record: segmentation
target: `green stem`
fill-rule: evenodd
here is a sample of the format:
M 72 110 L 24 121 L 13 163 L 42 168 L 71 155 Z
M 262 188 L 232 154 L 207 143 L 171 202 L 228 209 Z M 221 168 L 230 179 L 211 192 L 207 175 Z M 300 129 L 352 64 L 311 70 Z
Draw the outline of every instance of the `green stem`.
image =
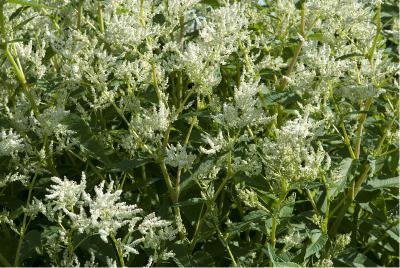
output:
M 104 30 L 104 25 L 103 12 L 102 7 L 101 0 L 99 0 L 98 3 L 97 7 L 99 28 L 101 33 L 104 33 L 105 29 Z
M 349 137 L 346 130 L 343 120 L 342 118 L 340 121 L 340 127 L 343 133 L 343 140 L 345 144 L 352 159 L 356 159 L 356 157 L 352 148 Z M 337 104 L 333 94 L 333 90 L 332 86 L 328 81 L 328 85 L 330 90 L 330 96 L 333 101 L 335 112 L 341 116 L 339 117 L 342 117 L 340 108 L 339 107 Z
M 15 267 L 19 267 L 20 265 L 20 253 L 24 240 L 26 232 L 28 226 L 27 221 L 27 217 L 28 217 L 26 212 L 24 212 L 24 215 L 22 225 L 20 231 L 20 237 L 18 242 L 17 249 L 15 254 L 14 265 Z M 38 173 L 36 172 L 30 184 L 29 185 L 28 197 L 26 202 L 26 206 L 28 206 L 30 204 L 32 196 L 33 187 L 36 181 L 37 175 Z
M 184 146 L 186 146 L 189 142 L 190 136 L 192 132 L 193 128 L 196 123 L 197 120 L 195 120 L 193 119 L 190 125 L 188 132 L 184 141 Z
M 147 165 L 142 165 L 141 168 L 141 173 L 143 181 L 146 182 L 147 180 L 146 171 L 146 167 L 145 166 Z
M 126 124 L 130 132 L 134 137 L 142 148 L 144 148 L 148 153 L 152 155 L 152 152 L 150 148 L 144 143 L 143 142 L 139 135 L 136 132 L 131 126 L 129 122 L 123 113 L 123 111 L 113 102 L 115 101 L 111 101 L 111 103 L 113 107 L 117 112 Z
M 174 205 L 179 202 L 178 201 L 180 190 L 180 176 L 181 171 L 179 169 L 176 180 L 175 189 L 174 188 L 163 158 L 162 156 L 158 161 L 161 168 L 164 179 L 167 186 L 170 197 Z M 174 212 L 176 221 L 178 228 L 179 233 L 181 240 L 186 239 L 186 233 L 183 224 L 179 207 L 176 206 L 174 208 Z M 164 101 L 162 98 L 160 89 L 159 88 L 157 79 L 156 68 L 155 64 L 153 62 L 152 67 L 152 82 L 156 90 L 157 97 L 160 105 Z M 164 134 L 162 147 L 160 149 L 160 153 L 163 154 L 168 144 L 171 128 L 170 124 Z M 179 115 L 183 110 L 186 102 L 191 94 L 189 93 L 184 100 L 180 103 L 180 107 L 177 110 L 177 115 Z M 141 5 L 143 4 L 141 1 Z
M 6 48 L 4 52 L 13 69 L 16 76 L 19 81 L 23 86 L 27 84 L 26 79 L 24 74 L 20 68 L 19 67 L 14 58 L 10 52 L 8 47 L 6 44 Z
M 221 192 L 229 180 L 232 176 L 233 175 L 231 161 L 232 156 L 232 152 L 231 149 L 228 153 L 228 166 L 226 175 L 224 179 L 219 186 L 213 197 L 212 201 L 215 202 Z
M 58 176 L 58 173 L 54 164 L 53 158 L 51 154 L 50 156 L 49 141 L 48 137 L 46 134 L 44 137 L 44 146 L 46 157 L 45 161 L 46 161 L 47 168 L 50 170 L 53 176 Z
M 381 5 L 380 1 L 377 1 L 376 18 L 377 29 L 376 30 L 376 34 L 374 37 L 372 46 L 369 52 L 369 60 L 372 66 L 373 64 L 373 57 L 376 50 L 377 45 L 379 37 L 381 30 Z
M 0 41 L 1 41 L 0 43 L 7 43 L 5 30 L 4 13 L 4 6 L 5 2 L 4 0 L 0 0 L 0 33 L 1 37 Z
M 84 159 L 76 153 L 71 150 L 67 151 L 67 152 L 78 159 L 82 162 L 87 164 L 93 171 L 97 176 L 103 180 L 107 180 L 106 179 L 98 169 L 96 166 L 94 166 L 90 160 L 91 159 L 87 160 Z
M 88 239 L 94 236 L 98 235 L 98 233 L 93 233 L 90 235 L 86 236 L 75 245 L 72 246 L 76 249 L 77 248 L 84 242 Z
M 276 231 L 278 222 L 277 217 L 275 214 L 272 218 L 271 236 L 271 244 L 272 248 L 275 248 L 276 244 Z
M 118 189 L 122 190 L 123 187 L 125 183 L 127 175 L 128 174 L 124 172 L 123 175 L 122 181 L 119 185 Z
M 234 266 L 234 267 L 238 267 L 237 263 L 233 255 L 229 245 L 227 241 L 228 240 L 224 238 L 219 228 L 218 227 L 217 225 L 216 228 L 219 236 L 225 247 L 227 251 Z
M 176 198 L 175 195 L 174 186 L 173 188 L 172 182 L 168 173 L 164 160 L 162 159 L 159 164 L 163 175 L 163 177 L 167 187 L 171 200 L 175 202 Z
M 185 34 L 184 29 L 184 16 L 181 15 L 179 19 L 180 26 L 180 30 L 179 39 L 180 47 L 181 51 L 183 51 L 184 45 L 184 32 Z
M 307 194 L 311 204 L 315 213 L 318 214 L 319 214 L 319 213 L 318 209 L 316 205 L 313 197 L 310 190 L 309 189 L 305 190 L 307 191 Z
M 242 53 L 243 53 L 245 66 L 249 72 L 253 69 L 252 64 L 251 66 L 251 61 L 248 56 L 249 52 L 243 45 L 240 39 L 239 42 L 239 48 Z M 239 80 L 240 82 L 240 78 L 239 76 Z M 228 96 L 228 93 L 227 94 Z
M 28 88 L 25 76 L 22 70 L 19 66 L 10 52 L 7 43 L 5 48 L 4 53 L 6 57 L 11 65 L 14 72 L 17 77 L 17 78 L 21 85 L 25 95 L 30 103 L 35 116 L 38 118 L 39 116 L 39 111 L 35 101 Z
M 349 152 L 350 156 L 352 159 L 356 159 L 356 157 L 353 150 L 351 146 L 350 140 L 348 135 L 343 121 L 340 124 L 340 126 L 343 132 L 344 137 L 344 141 L 347 148 Z
M 172 182 L 167 170 L 164 159 L 161 159 L 159 163 L 163 176 L 165 182 L 171 199 L 175 206 L 178 201 L 177 196 L 178 198 L 177 193 L 174 189 Z M 186 238 L 185 229 L 184 231 L 180 210 L 180 208 L 176 206 L 173 207 L 176 223 L 177 225 L 180 238 L 182 240 Z
M 77 22 L 77 29 L 79 32 L 81 25 L 81 19 L 83 12 L 83 1 L 85 0 L 80 0 L 78 6 Z
M 329 219 L 330 201 L 330 195 L 329 188 L 326 182 L 325 178 L 324 177 L 324 181 L 326 192 L 325 200 L 326 204 L 326 207 L 325 212 L 324 219 L 322 227 L 322 232 L 325 234 L 327 234 L 328 230 Z
M 115 237 L 114 235 L 110 235 L 111 238 L 113 242 L 118 255 L 119 260 L 120 264 L 120 267 L 126 267 L 125 264 L 123 256 L 123 254 L 122 250 L 118 241 Z
M 192 253 L 196 244 L 197 240 L 203 217 L 203 211 L 205 206 L 204 202 L 200 211 L 198 220 L 197 220 L 195 229 L 193 237 L 189 247 L 189 252 Z
M 356 138 L 356 141 L 354 149 L 355 155 L 355 159 L 359 159 L 360 155 L 361 143 L 364 126 L 365 121 L 367 117 L 367 113 L 369 110 L 373 102 L 373 97 L 369 97 L 366 102 L 365 106 L 364 113 L 361 114 L 359 118 L 358 123 Z
M 301 17 L 300 28 L 299 32 L 303 39 L 298 46 L 295 51 L 286 73 L 285 77 L 283 77 L 280 84 L 278 88 L 280 90 L 284 90 L 288 83 L 288 79 L 287 79 L 291 74 L 297 61 L 304 43 L 305 35 L 305 11 L 304 6 L 302 6 L 301 13 Z
M 69 230 L 68 233 L 68 263 L 70 265 L 72 265 L 73 259 L 73 254 L 75 249 L 73 244 L 72 242 L 73 230 Z
M 180 48 L 181 52 L 183 52 L 184 46 L 184 16 L 181 15 L 179 19 L 180 27 L 179 40 Z M 178 82 L 178 93 L 177 99 L 180 103 L 181 102 L 183 91 L 183 70 L 179 71 Z
M 156 71 L 156 67 L 154 63 L 150 66 L 152 66 L 152 82 L 156 90 L 157 98 L 160 104 L 163 100 L 161 98 L 161 92 L 159 88 L 157 78 Z
M 286 179 L 282 178 L 281 179 L 281 193 L 278 200 L 276 201 L 274 211 L 272 218 L 272 222 L 270 239 L 272 248 L 274 249 L 276 245 L 276 232 L 278 224 L 278 219 L 281 208 L 282 203 L 285 199 L 288 192 L 286 181 Z M 263 260 L 264 255 L 264 251 L 261 251 L 258 261 L 260 264 Z M 267 247 L 269 240 L 266 238 L 264 245 L 264 247 Z M 272 268 L 272 260 L 270 260 L 270 265 Z
M 139 19 L 142 27 L 146 26 L 145 25 L 145 23 L 143 14 L 144 12 L 143 13 L 144 6 L 143 8 L 144 0 L 140 0 L 139 15 Z
M 367 179 L 369 172 L 371 168 L 369 164 L 365 164 L 367 165 L 364 165 L 364 170 L 354 185 L 353 191 L 348 191 L 344 198 L 343 205 L 340 210 L 338 215 L 331 227 L 330 232 L 331 236 L 335 236 L 346 213 L 346 212 L 352 203 L 352 202 L 355 198 L 359 190 L 359 189 L 355 188 L 358 187 Z M 335 208 L 336 212 L 337 208 Z
M 177 202 L 179 201 L 180 189 L 180 182 L 181 178 L 182 168 L 179 167 L 177 173 L 175 187 L 175 202 Z M 195 122 L 193 121 L 191 124 L 187 134 L 183 145 L 185 146 L 188 144 L 191 133 Z
M 276 242 L 276 231 L 278 222 L 279 212 L 280 214 L 281 205 L 285 198 L 287 194 L 287 193 L 286 189 L 281 195 L 276 205 L 274 216 L 272 217 L 272 221 L 271 240 L 271 245 L 274 249 L 275 248 Z
M 227 153 L 229 154 L 228 159 L 228 168 L 227 173 L 224 179 L 219 186 L 212 199 L 211 202 L 214 203 L 230 178 L 232 177 L 231 156 L 231 150 Z M 190 244 L 189 251 L 192 252 L 198 240 L 198 237 L 199 231 L 202 225 L 203 221 L 209 210 L 209 209 L 208 205 L 205 212 L 200 218 L 200 215 L 196 227 L 195 232 L 193 236 L 192 240 Z M 203 208 L 200 213 L 201 216 L 201 214 L 203 210 Z
M 177 173 L 175 185 L 175 194 L 176 200 L 174 201 L 178 202 L 179 201 L 180 189 L 180 183 L 181 179 L 182 169 L 183 168 L 179 167 Z M 190 137 L 195 121 L 193 121 L 190 126 L 187 134 L 185 138 L 183 146 L 185 146 L 188 144 Z
M 180 240 L 185 240 L 186 236 L 186 231 L 182 221 L 181 212 L 179 207 L 175 206 L 173 210 L 174 210 L 175 219 L 177 226 Z

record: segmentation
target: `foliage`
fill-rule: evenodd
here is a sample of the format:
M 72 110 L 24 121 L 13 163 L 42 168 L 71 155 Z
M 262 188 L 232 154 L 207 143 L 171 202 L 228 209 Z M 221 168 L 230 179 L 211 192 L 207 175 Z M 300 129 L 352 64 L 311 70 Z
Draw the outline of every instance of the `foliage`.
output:
M 269 1 L 189 0 L 0 0 L 0 265 L 5 266 L 347 266 L 399 266 L 399 161 L 398 82 L 399 4 L 393 0 L 273 0 Z

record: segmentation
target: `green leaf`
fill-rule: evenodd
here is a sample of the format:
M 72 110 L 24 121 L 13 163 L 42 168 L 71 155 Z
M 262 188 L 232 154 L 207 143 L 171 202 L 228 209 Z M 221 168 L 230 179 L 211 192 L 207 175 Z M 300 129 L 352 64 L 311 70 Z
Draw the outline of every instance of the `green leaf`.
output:
M 55 8 L 57 7 L 48 6 L 41 4 L 30 1 L 16 0 L 9 0 L 6 2 L 19 5 L 24 6 L 38 8 Z
M 26 234 L 21 252 L 21 259 L 23 260 L 32 256 L 38 248 L 42 247 L 41 239 L 41 235 L 40 231 L 36 230 L 31 230 L 33 231 L 30 231 Z
M 202 0 L 201 3 L 209 5 L 215 8 L 220 6 L 220 4 L 218 0 Z
M 346 54 L 335 59 L 338 60 L 342 60 L 353 57 L 364 57 L 364 55 L 363 54 L 355 53 L 349 53 L 351 54 Z
M 326 42 L 326 38 L 324 37 L 323 33 L 319 32 L 317 33 L 313 33 L 308 35 L 307 38 L 308 40 L 319 41 L 323 43 Z
M 288 198 L 283 202 L 280 212 L 279 211 L 280 218 L 288 218 L 292 216 L 294 208 L 295 202 L 295 197 L 291 196 L 292 197 Z
M 351 172 L 351 168 L 353 163 L 353 159 L 351 158 L 344 158 L 340 163 L 338 167 L 337 168 L 338 174 L 337 174 L 340 179 L 341 177 L 341 180 L 335 183 L 335 184 L 331 189 L 331 197 L 335 197 L 345 189 L 347 181 L 349 181 L 347 179 Z
M 262 249 L 264 252 L 265 253 L 269 256 L 269 258 L 271 261 L 274 267 L 275 265 L 275 258 L 276 256 L 273 248 L 271 248 L 271 247 L 268 243 L 267 248 L 267 252 L 264 248 Z
M 173 258 L 174 262 L 176 263 L 178 267 L 194 267 L 192 266 L 201 267 L 214 267 L 215 263 L 213 258 L 208 252 L 204 251 L 197 251 L 193 254 L 189 254 L 189 250 L 188 250 L 187 246 L 179 242 L 176 242 L 170 246 L 171 250 L 176 254 Z
M 375 263 L 365 255 L 361 253 L 360 253 L 355 249 L 349 249 L 348 253 L 346 254 L 342 254 L 342 255 L 338 260 L 344 264 L 338 265 L 339 266 L 360 267 L 375 267 L 379 266 Z
M 265 96 L 262 97 L 263 103 L 266 106 L 274 106 L 279 104 L 285 106 L 287 106 L 300 100 L 300 98 L 297 94 L 288 91 L 288 92 L 273 93 L 273 94 Z
M 267 256 L 269 256 L 270 259 L 274 267 L 276 266 L 279 267 L 298 267 L 300 266 L 295 263 L 291 262 L 284 258 L 283 257 L 285 256 L 281 256 L 277 254 L 274 248 L 273 249 L 269 243 L 267 246 L 267 250 L 264 248 L 262 249 Z
M 137 158 L 135 159 L 126 159 L 113 163 L 112 168 L 111 166 L 111 171 L 127 171 L 132 170 L 139 167 L 144 165 L 152 161 L 152 159 L 150 158 Z
M 205 199 L 201 198 L 191 198 L 189 199 L 175 204 L 174 206 L 179 207 L 191 206 L 192 205 L 201 204 L 205 202 Z
M 31 17 L 23 21 L 17 25 L 13 27 L 14 32 L 15 31 L 21 29 L 26 25 L 32 20 L 35 18 L 36 18 L 36 16 L 32 16 L 34 17 Z
M 227 231 L 229 233 L 240 233 L 250 229 L 256 229 L 259 221 L 265 221 L 269 219 L 270 219 L 270 217 L 265 211 L 261 210 L 257 210 L 255 211 L 251 211 L 250 213 L 243 217 L 242 221 L 240 222 L 230 224 Z
M 369 186 L 375 189 L 378 188 L 399 188 L 399 177 L 392 177 L 394 178 L 380 179 L 376 179 L 370 180 L 367 182 L 367 186 Z
M 62 122 L 67 125 L 69 129 L 75 131 L 75 137 L 79 139 L 81 147 L 91 155 L 91 156 L 109 166 L 112 164 L 105 152 L 105 149 L 103 145 L 97 138 L 93 133 L 90 128 L 83 119 L 81 119 L 78 115 L 74 114 L 70 114 L 64 118 Z
M 326 234 L 318 233 L 314 233 L 311 239 L 312 240 L 311 244 L 307 246 L 306 251 L 306 253 L 304 259 L 306 259 L 312 255 L 320 251 L 325 245 L 328 239 L 328 235 Z
M 46 8 L 50 9 L 55 8 L 57 7 L 49 6 L 37 3 L 31 1 L 15 0 L 8 0 L 7 2 L 20 5 L 25 6 L 36 8 Z
M 273 266 L 278 267 L 302 267 L 302 266 L 296 263 L 292 262 L 275 262 L 275 265 Z
M 211 255 L 205 251 L 196 251 L 193 255 L 193 262 L 194 266 L 203 267 L 211 267 L 215 266 L 214 260 L 213 259 Z
M 21 7 L 19 8 L 12 13 L 9 17 L 9 21 L 11 21 L 16 18 L 20 15 L 24 13 L 22 12 L 28 8 L 26 7 Z

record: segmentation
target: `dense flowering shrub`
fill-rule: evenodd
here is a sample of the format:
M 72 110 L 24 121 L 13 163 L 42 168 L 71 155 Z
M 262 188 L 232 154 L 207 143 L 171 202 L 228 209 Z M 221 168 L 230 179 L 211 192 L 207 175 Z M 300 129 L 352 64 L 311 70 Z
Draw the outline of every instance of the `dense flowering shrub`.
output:
M 0 0 L 0 265 L 5 266 L 376 266 L 399 266 L 398 114 L 398 80 L 399 6 L 396 0 L 252 0 Z

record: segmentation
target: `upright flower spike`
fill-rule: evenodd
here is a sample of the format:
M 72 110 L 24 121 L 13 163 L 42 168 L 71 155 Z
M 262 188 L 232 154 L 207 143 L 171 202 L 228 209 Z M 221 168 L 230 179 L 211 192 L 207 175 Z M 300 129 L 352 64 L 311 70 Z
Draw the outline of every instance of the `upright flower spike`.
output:
M 188 153 L 187 154 L 187 150 L 186 146 L 182 146 L 179 142 L 176 146 L 172 145 L 168 145 L 166 153 L 166 157 L 165 162 L 169 165 L 174 167 L 183 168 L 187 170 L 190 169 L 196 157 L 194 154 Z
M 86 185 L 86 177 L 83 172 L 81 183 L 77 184 L 75 181 L 71 181 L 66 178 L 63 180 L 57 177 L 52 177 L 52 182 L 54 183 L 48 190 L 48 194 L 46 195 L 46 199 L 51 200 L 55 204 L 54 210 L 65 210 L 63 209 L 72 210 L 75 205 L 79 205 L 78 202 L 80 201 L 82 193 L 85 191 Z
M 25 145 L 23 140 L 19 134 L 15 133 L 13 129 L 9 129 L 8 131 L 4 130 L 3 129 L 0 133 L 0 157 L 3 156 L 9 155 L 14 156 L 19 152 L 23 151 L 26 146 Z

